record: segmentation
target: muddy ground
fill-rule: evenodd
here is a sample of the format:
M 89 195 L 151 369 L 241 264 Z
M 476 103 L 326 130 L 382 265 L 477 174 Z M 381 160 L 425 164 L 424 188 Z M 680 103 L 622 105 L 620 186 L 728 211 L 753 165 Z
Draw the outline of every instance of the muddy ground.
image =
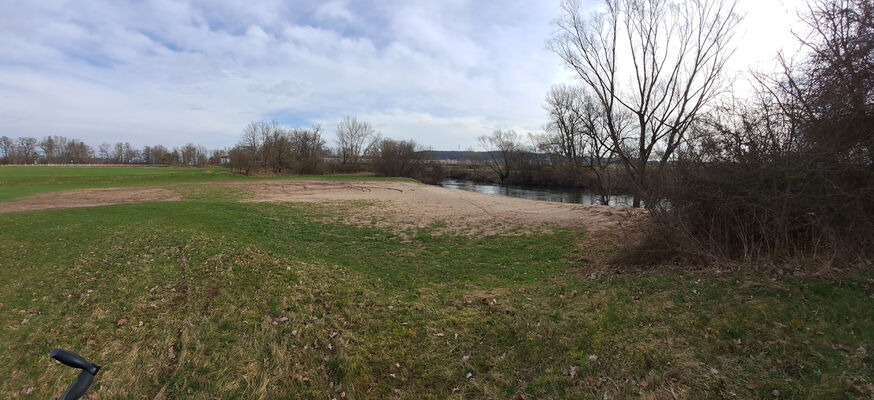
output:
M 98 206 L 118 204 L 161 201 L 177 201 L 182 198 L 176 193 L 165 188 L 145 187 L 121 187 L 119 188 L 80 189 L 55 192 L 43 193 L 23 197 L 11 202 L 0 202 L 0 213 L 81 207 Z
M 254 182 L 234 182 L 227 185 L 242 188 L 250 197 L 245 201 L 262 202 L 313 202 L 358 200 L 366 202 L 351 220 L 372 221 L 376 219 L 378 225 L 387 224 L 422 228 L 437 225 L 437 230 L 482 233 L 498 233 L 521 228 L 525 230 L 551 226 L 580 227 L 590 230 L 598 230 L 615 226 L 636 212 L 627 208 L 546 202 L 448 189 L 436 186 L 406 182 L 388 181 L 367 181 L 353 182 L 331 181 L 258 181 Z

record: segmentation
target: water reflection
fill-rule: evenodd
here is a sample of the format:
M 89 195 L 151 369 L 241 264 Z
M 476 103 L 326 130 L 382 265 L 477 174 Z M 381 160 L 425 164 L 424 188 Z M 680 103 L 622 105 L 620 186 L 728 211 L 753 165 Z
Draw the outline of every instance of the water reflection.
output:
M 534 200 L 581 204 L 600 204 L 599 195 L 591 191 L 576 189 L 538 188 L 507 186 L 503 186 L 492 184 L 484 184 L 461 180 L 448 179 L 441 181 L 441 186 L 446 188 L 471 191 L 480 193 L 513 197 Z M 614 196 L 611 198 L 610 205 L 615 206 L 632 206 L 632 196 L 623 196 Z

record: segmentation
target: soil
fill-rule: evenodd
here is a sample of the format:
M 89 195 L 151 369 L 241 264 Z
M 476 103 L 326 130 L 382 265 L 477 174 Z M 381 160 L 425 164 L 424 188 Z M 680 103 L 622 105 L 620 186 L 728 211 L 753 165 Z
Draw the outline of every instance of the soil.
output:
M 140 188 L 130 187 L 122 188 L 81 189 L 37 194 L 20 198 L 11 202 L 0 203 L 0 213 L 81 207 L 98 206 L 118 204 L 160 201 L 177 201 L 181 199 L 179 195 L 167 189 L 150 187 Z
M 478 193 L 407 182 L 385 181 L 258 181 L 225 183 L 249 193 L 248 202 L 322 202 L 358 200 L 368 202 L 349 221 L 370 224 L 385 225 L 422 228 L 427 227 L 459 233 L 506 233 L 548 229 L 549 226 L 580 227 L 591 231 L 612 228 L 643 211 L 636 209 L 606 206 L 558 203 L 530 200 Z

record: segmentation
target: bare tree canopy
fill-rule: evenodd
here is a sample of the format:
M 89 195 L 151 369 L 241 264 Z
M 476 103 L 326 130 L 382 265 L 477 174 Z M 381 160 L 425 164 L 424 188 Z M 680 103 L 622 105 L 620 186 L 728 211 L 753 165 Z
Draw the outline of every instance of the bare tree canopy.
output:
M 350 117 L 346 116 L 337 126 L 336 134 L 338 145 L 338 149 L 342 164 L 358 164 L 360 160 L 371 146 L 376 142 L 377 134 L 371 125 L 367 122 L 358 120 L 357 117 Z
M 696 126 L 701 132 L 683 148 L 666 177 L 666 189 L 662 193 L 668 207 L 656 206 L 652 213 L 665 229 L 659 234 L 662 238 L 674 236 L 677 246 L 712 258 L 763 259 L 768 260 L 795 259 L 801 255 L 812 259 L 854 263 L 874 254 L 874 158 L 871 151 L 874 146 L 874 3 L 870 0 L 812 0 L 802 18 L 805 27 L 796 34 L 803 47 L 794 59 L 779 55 L 783 70 L 773 75 L 755 74 L 760 84 L 756 99 L 729 102 L 713 111 Z
M 548 152 L 551 156 L 560 158 L 574 167 L 578 167 L 583 164 L 587 145 L 584 135 L 585 128 L 584 105 L 585 98 L 582 88 L 565 84 L 552 87 L 547 94 L 544 108 L 548 114 L 549 120 L 545 127 L 548 141 L 541 143 L 542 150 Z
M 831 157 L 839 156 L 874 164 L 874 3 L 870 0 L 816 0 L 811 2 L 803 21 L 806 26 L 807 35 L 796 35 L 807 52 L 804 59 L 794 65 L 781 54 L 780 59 L 784 69 L 782 75 L 775 78 L 759 75 L 759 80 L 779 102 L 784 112 L 792 116 L 803 131 L 804 138 L 829 153 Z
M 478 140 L 481 146 L 485 150 L 486 164 L 499 176 L 499 182 L 503 184 L 520 161 L 524 150 L 520 135 L 512 130 L 496 130 L 493 134 L 480 136 Z
M 603 108 L 584 88 L 567 85 L 556 85 L 551 88 L 546 97 L 544 108 L 549 116 L 549 121 L 545 127 L 546 134 L 536 138 L 539 150 L 548 154 L 553 164 L 563 164 L 577 175 L 585 169 L 590 170 L 595 176 L 596 188 L 600 195 L 600 202 L 605 205 L 609 204 L 614 184 L 612 165 L 616 161 L 615 148 L 610 136 Z M 618 117 L 614 119 L 615 128 L 621 132 L 627 124 L 627 119 Z
M 310 128 L 286 128 L 275 122 L 256 121 L 249 123 L 244 129 L 239 144 L 228 152 L 231 167 L 247 173 L 251 170 L 261 168 L 277 173 L 293 171 L 307 174 L 320 173 L 324 156 L 327 152 L 320 125 L 315 125 Z
M 666 0 L 603 0 L 604 10 L 587 17 L 581 14 L 580 0 L 563 0 L 564 16 L 556 22 L 556 29 L 549 43 L 552 50 L 561 57 L 566 65 L 574 70 L 603 108 L 609 134 L 619 157 L 635 186 L 635 205 L 640 206 L 640 198 L 648 193 L 647 166 L 653 160 L 662 168 L 685 139 L 687 132 L 698 114 L 722 89 L 720 77 L 728 59 L 733 52 L 729 43 L 739 19 L 734 10 L 736 3 L 719 0 L 694 0 L 677 4 Z M 618 120 L 624 110 L 634 116 L 634 126 L 626 132 L 620 130 Z
M 415 171 L 420 161 L 421 156 L 417 144 L 411 140 L 396 140 L 385 138 L 379 140 L 373 147 L 372 163 L 375 172 L 384 176 L 411 176 Z

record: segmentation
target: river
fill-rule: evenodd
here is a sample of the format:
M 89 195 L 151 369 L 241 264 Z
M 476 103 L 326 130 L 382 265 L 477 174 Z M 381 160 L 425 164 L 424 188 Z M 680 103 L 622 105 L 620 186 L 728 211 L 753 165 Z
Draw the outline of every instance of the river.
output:
M 471 191 L 480 193 L 513 197 L 533 200 L 581 204 L 600 204 L 599 195 L 595 192 L 587 190 L 577 189 L 506 186 L 491 184 L 476 183 L 471 181 L 450 179 L 445 179 L 439 185 L 445 188 Z M 632 206 L 632 196 L 621 195 L 611 197 L 610 206 Z

